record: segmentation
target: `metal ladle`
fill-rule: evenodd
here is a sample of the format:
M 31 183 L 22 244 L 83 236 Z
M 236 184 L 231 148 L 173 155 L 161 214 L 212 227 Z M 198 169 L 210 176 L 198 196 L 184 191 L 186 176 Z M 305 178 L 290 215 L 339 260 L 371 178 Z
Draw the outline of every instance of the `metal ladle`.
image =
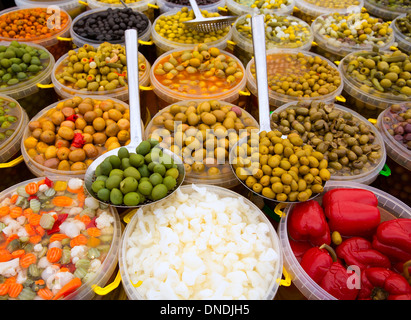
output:
M 259 135 L 262 131 L 271 132 L 270 122 L 269 99 L 268 89 L 267 70 L 265 43 L 265 34 L 264 15 L 256 15 L 251 18 L 252 26 L 252 34 L 254 53 L 254 59 L 256 74 L 258 106 L 259 110 Z M 246 136 L 238 141 L 230 150 L 229 159 L 231 168 L 238 180 L 250 191 L 254 194 L 267 200 L 275 202 L 290 203 L 297 203 L 301 201 L 280 201 L 266 197 L 250 188 L 237 175 L 233 165 L 237 156 L 236 156 L 235 152 L 237 148 L 247 142 L 249 137 Z M 313 199 L 319 195 L 319 193 L 313 195 L 306 201 Z M 286 138 L 286 136 L 282 136 L 282 138 Z
M 124 147 L 131 153 L 136 153 L 136 148 L 143 139 L 140 108 L 139 89 L 138 61 L 137 40 L 138 42 L 137 30 L 131 29 L 125 31 L 126 56 L 127 64 L 128 91 L 129 95 L 130 117 L 130 144 Z M 120 148 L 116 148 L 103 154 L 93 161 L 86 171 L 84 179 L 86 189 L 88 193 L 101 203 L 113 205 L 97 198 L 91 187 L 95 178 L 95 171 L 98 165 L 102 163 L 106 158 L 112 155 L 117 155 Z M 184 166 L 182 160 L 174 153 L 157 145 L 156 148 L 158 148 L 165 154 L 171 157 L 176 165 L 179 172 L 179 174 L 175 188 L 167 194 L 167 196 L 157 201 L 163 200 L 172 194 L 183 182 L 185 174 Z M 123 208 L 135 208 L 155 202 L 148 199 L 143 203 L 141 203 L 136 206 L 114 205 L 112 206 Z

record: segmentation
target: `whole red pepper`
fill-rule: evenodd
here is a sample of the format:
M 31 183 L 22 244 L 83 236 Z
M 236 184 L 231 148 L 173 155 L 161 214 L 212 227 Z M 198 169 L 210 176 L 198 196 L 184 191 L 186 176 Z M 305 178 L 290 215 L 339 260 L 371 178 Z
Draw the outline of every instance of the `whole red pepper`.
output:
M 343 260 L 347 265 L 352 266 L 357 266 L 362 270 L 371 267 L 380 267 L 389 268 L 391 267 L 391 263 L 388 257 L 378 251 L 373 249 L 371 242 L 361 237 L 353 237 L 343 241 L 341 244 L 336 247 L 336 252 L 337 256 Z
M 406 278 L 396 272 L 380 267 L 374 267 L 372 268 L 364 269 L 361 274 L 361 288 L 357 298 L 360 300 L 411 300 L 411 287 Z
M 332 203 L 339 201 L 349 201 L 366 204 L 374 206 L 378 206 L 378 200 L 374 193 L 368 190 L 356 188 L 336 188 L 328 191 L 324 194 L 322 201 L 323 206 L 325 207 Z
M 301 262 L 302 257 L 307 251 L 313 247 L 313 246 L 310 242 L 306 241 L 295 241 L 291 239 L 289 239 L 289 242 L 294 255 L 299 263 Z
M 311 201 L 302 202 L 295 205 L 294 206 L 288 218 L 288 231 L 289 235 L 293 240 L 300 241 L 309 240 L 314 246 L 319 246 L 325 243 L 330 245 L 331 241 L 330 229 L 328 225 L 321 205 L 316 200 L 309 200 Z
M 394 262 L 403 262 L 411 260 L 411 219 L 401 218 L 391 220 L 382 222 L 378 227 L 374 236 L 372 244 L 373 248 L 381 252 L 390 258 Z
M 310 277 L 326 291 L 339 300 L 355 300 L 358 293 L 358 289 L 354 287 L 353 288 L 349 288 L 350 275 L 346 268 L 339 262 L 333 249 L 327 245 L 321 245 L 323 246 L 310 248 L 301 259 L 301 266 Z

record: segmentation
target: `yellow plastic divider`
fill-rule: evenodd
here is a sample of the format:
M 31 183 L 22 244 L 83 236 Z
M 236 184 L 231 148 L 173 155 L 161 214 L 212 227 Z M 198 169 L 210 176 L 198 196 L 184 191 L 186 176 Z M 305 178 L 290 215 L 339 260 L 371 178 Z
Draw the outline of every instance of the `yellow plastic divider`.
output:
M 0 168 L 10 168 L 15 166 L 19 164 L 24 161 L 24 159 L 22 155 L 20 155 L 20 156 L 9 162 L 5 163 L 0 163 Z
M 66 42 L 72 41 L 72 38 L 61 37 L 57 37 L 58 40 L 63 41 L 68 41 Z
M 250 92 L 246 87 L 245 90 L 239 91 L 239 94 L 242 96 L 250 96 L 251 94 Z
M 79 4 L 81 4 L 87 6 L 88 6 L 88 3 L 80 0 L 79 2 L 78 0 Z
M 291 278 L 289 274 L 286 270 L 284 266 L 283 267 L 283 274 L 285 279 L 281 279 L 280 282 L 280 286 L 282 286 L 289 287 L 291 284 Z
M 274 211 L 280 218 L 286 215 L 285 214 L 282 210 L 283 209 L 288 205 L 285 203 L 281 203 L 281 202 L 277 204 L 274 210 Z
M 155 9 L 159 9 L 159 6 L 149 3 L 148 2 L 147 6 Z
M 42 84 L 38 83 L 37 86 L 38 87 L 42 89 L 53 88 L 54 86 L 54 84 L 50 83 L 52 84 Z
M 150 85 L 151 86 L 141 86 L 140 84 L 139 88 L 140 90 L 145 91 L 151 91 L 155 88 L 154 87 Z
M 92 288 L 95 293 L 99 295 L 106 295 L 118 287 L 121 281 L 121 277 L 120 272 L 119 270 L 113 282 L 104 287 L 101 287 L 96 285 L 92 285 Z
M 138 43 L 142 45 L 153 45 L 154 44 L 153 41 L 149 40 L 151 41 L 148 41 L 138 40 Z
M 346 102 L 345 96 L 344 98 L 342 95 L 338 95 L 340 96 L 336 96 L 335 99 L 335 100 L 339 102 L 344 102 L 342 103 Z

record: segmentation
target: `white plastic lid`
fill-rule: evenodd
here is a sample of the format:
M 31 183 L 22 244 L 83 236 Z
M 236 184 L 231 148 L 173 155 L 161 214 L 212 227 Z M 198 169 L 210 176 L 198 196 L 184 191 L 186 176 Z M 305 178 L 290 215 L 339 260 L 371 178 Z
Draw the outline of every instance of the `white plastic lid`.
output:
M 250 207 L 249 211 L 250 215 L 256 218 L 259 222 L 267 225 L 268 229 L 268 234 L 271 240 L 272 249 L 276 252 L 278 256 L 273 277 L 268 277 L 264 280 L 269 284 L 269 289 L 265 294 L 263 299 L 268 300 L 272 300 L 276 294 L 279 286 L 282 275 L 283 257 L 278 236 L 272 224 L 259 208 L 253 202 L 233 191 L 221 187 L 199 184 L 183 185 L 171 196 L 164 202 L 167 202 L 180 196 L 186 197 L 196 192 L 196 190 L 203 190 L 221 198 L 226 197 L 236 198 L 245 203 L 245 205 Z M 135 274 L 138 270 L 130 269 L 129 265 L 131 261 L 129 257 L 134 249 L 129 244 L 133 242 L 130 238 L 138 226 L 139 218 L 139 213 L 134 213 L 130 221 L 127 225 L 123 233 L 120 251 L 119 252 L 119 267 L 123 286 L 129 299 L 132 300 L 142 300 L 147 298 L 142 296 L 140 288 L 135 286 L 137 283 L 132 283 L 130 273 Z M 153 205 L 147 205 L 138 210 L 142 210 L 144 215 L 153 215 L 152 209 Z M 232 244 L 237 240 L 233 238 Z M 208 247 L 207 251 L 212 252 Z M 144 282 L 140 285 L 146 285 Z M 167 260 L 167 257 L 162 258 Z M 153 261 L 155 264 L 157 261 Z
M 296 0 L 295 6 L 304 13 L 314 17 L 324 14 L 333 13 L 331 12 L 345 13 L 360 12 L 364 4 L 364 0 L 318 0 Z
M 101 261 L 101 265 L 96 268 L 95 275 L 92 275 L 91 269 L 87 269 L 87 277 L 90 279 L 85 278 L 82 285 L 72 293 L 66 296 L 63 300 L 89 300 L 95 295 L 94 290 L 94 286 L 104 286 L 107 282 L 116 268 L 118 260 L 118 253 L 121 237 L 121 225 L 118 213 L 115 207 L 110 206 L 104 207 L 93 201 L 92 202 L 86 201 L 82 204 L 77 201 L 77 194 L 71 192 L 66 188 L 73 183 L 83 189 L 84 180 L 78 179 L 71 179 L 67 177 L 54 176 L 56 177 L 47 177 L 53 182 L 53 186 L 47 190 L 55 188 L 57 183 L 61 184 L 54 191 L 60 190 L 61 185 L 65 185 L 64 190 L 57 192 L 50 196 L 46 196 L 44 192 L 38 190 L 36 194 L 40 200 L 40 204 L 49 208 L 49 213 L 54 212 L 58 214 L 69 213 L 72 208 L 80 212 L 78 208 L 96 213 L 96 210 L 100 211 L 99 216 L 104 211 L 107 216 L 103 223 L 107 223 L 107 229 L 103 230 L 100 226 L 101 232 L 101 236 L 96 238 L 101 241 L 101 245 L 108 247 L 106 252 L 101 249 L 100 257 L 94 259 Z M 19 201 L 26 202 L 29 195 L 25 191 L 25 185 L 33 182 L 37 183 L 45 179 L 45 177 L 40 177 L 19 183 L 7 189 L 0 193 L 0 202 L 16 193 L 22 196 Z M 73 199 L 72 204 L 66 207 L 59 207 L 52 202 L 57 196 L 67 196 Z M 75 220 L 75 214 L 69 214 L 64 222 L 68 223 Z M 46 231 L 42 236 L 42 240 L 48 240 L 50 237 Z M 85 253 L 91 248 L 88 244 L 84 245 Z M 85 233 L 88 240 L 91 237 Z M 92 206 L 86 204 L 91 202 Z M 76 187 L 73 191 L 78 191 Z M 61 230 L 60 233 L 65 233 Z M 105 234 L 107 239 L 104 239 Z M 42 200 L 44 198 L 49 200 Z
M 363 50 L 372 50 L 375 45 L 381 50 L 385 50 L 394 44 L 395 39 L 394 32 L 391 32 L 388 37 L 381 46 L 373 43 L 359 43 L 351 44 L 342 42 L 332 37 L 325 33 L 325 29 L 322 28 L 323 24 L 320 22 L 333 17 L 335 13 L 329 13 L 317 17 L 311 26 L 313 30 L 314 36 L 314 40 L 318 45 L 321 48 L 333 54 L 343 57 L 348 54 L 354 51 Z M 340 13 L 340 15 L 344 17 L 342 21 L 349 19 L 354 16 L 362 14 L 358 12 L 353 13 Z M 324 31 L 324 34 L 320 33 L 320 31 Z M 375 17 L 370 16 L 371 19 Z M 336 20 L 334 18 L 333 22 Z
M 350 109 L 334 103 L 334 108 L 348 113 L 352 114 L 352 116 L 368 126 L 374 134 L 375 138 L 373 145 L 381 146 L 380 151 L 381 156 L 378 162 L 369 171 L 365 171 L 357 175 L 339 175 L 335 174 L 331 175 L 330 181 L 339 181 L 343 182 L 347 181 L 351 181 L 368 185 L 375 181 L 378 175 L 383 168 L 385 164 L 386 158 L 386 152 L 385 147 L 383 142 L 383 138 L 381 134 L 375 126 L 361 115 Z M 276 109 L 273 113 L 279 114 L 280 113 L 288 108 L 292 108 L 296 107 L 296 102 L 292 102 L 284 105 Z M 322 102 L 327 102 L 325 101 L 319 101 Z M 269 117 L 272 118 L 272 115 Z
M 407 169 L 411 171 L 411 151 L 404 145 L 400 142 L 396 141 L 392 135 L 388 131 L 388 129 L 392 129 L 392 126 L 399 122 L 392 118 L 392 114 L 389 107 L 382 112 L 381 112 L 377 120 L 377 126 L 385 143 L 386 150 L 388 156 L 400 165 Z M 400 104 L 403 111 L 404 112 L 411 107 L 411 102 Z
M 200 161 L 200 163 L 205 165 L 204 172 L 197 172 L 193 170 L 189 171 L 186 169 L 184 184 L 198 183 L 219 186 L 227 188 L 231 188 L 241 183 L 234 174 L 227 159 L 225 163 L 217 164 L 210 164 L 205 161 Z M 185 101 L 178 102 L 160 110 L 157 114 L 153 116 L 150 122 L 145 129 L 145 139 L 149 139 L 154 131 L 165 129 L 164 125 L 155 124 L 156 118 L 170 111 L 171 107 L 176 105 L 185 107 L 192 106 L 197 107 L 201 102 L 211 101 L 209 100 L 187 100 Z M 245 119 L 251 123 L 245 127 L 244 130 L 251 126 L 257 129 L 259 128 L 259 124 L 248 112 L 233 104 L 222 101 L 218 101 L 221 107 L 212 110 L 220 110 L 224 107 L 233 108 L 233 107 L 238 108 L 241 112 L 241 116 L 237 117 L 241 119 L 243 124 Z M 186 162 L 181 150 L 176 154 L 181 157 L 190 167 L 194 157 L 189 156 Z M 220 173 L 216 174 L 208 174 L 208 171 L 212 168 L 218 169 Z M 164 143 L 162 142 L 159 144 L 166 148 L 170 148 L 171 143 Z M 235 142 L 229 137 L 228 133 L 223 137 L 228 139 L 230 144 Z M 169 136 L 173 138 L 175 137 L 175 132 L 168 130 Z M 195 126 L 190 126 L 190 128 L 197 128 L 203 122 L 201 121 Z M 212 159 L 216 160 L 217 157 L 213 154 Z M 235 133 L 239 134 L 238 129 Z M 220 155 L 217 156 L 220 160 Z M 229 147 L 227 150 L 229 153 Z
M 0 88 L 0 94 L 5 94 L 8 96 L 17 100 L 27 97 L 39 91 L 38 84 L 49 84 L 51 79 L 51 74 L 55 64 L 55 60 L 53 56 L 47 49 L 40 45 L 32 43 L 23 42 L 21 43 L 37 49 L 45 51 L 48 54 L 49 58 L 42 61 L 43 70 L 39 72 L 32 78 L 27 80 L 21 81 L 14 85 Z M 9 46 L 11 42 L 4 41 L 0 41 L 0 45 Z
M 42 8 L 47 10 L 47 12 L 50 12 L 50 18 L 58 14 L 67 16 L 67 23 L 64 25 L 59 27 L 57 24 L 55 28 L 57 30 L 52 33 L 51 37 L 43 38 L 32 38 L 28 39 L 22 38 L 6 38 L 0 35 L 0 41 L 9 41 L 16 40 L 20 42 L 27 42 L 34 43 L 40 45 L 44 47 L 49 47 L 54 45 L 59 42 L 58 37 L 64 37 L 69 33 L 70 27 L 72 20 L 69 14 L 63 9 L 59 8 L 60 12 L 54 9 L 56 9 L 57 8 L 38 5 L 39 6 L 27 7 L 14 7 L 6 9 L 0 12 L 0 22 L 2 17 L 13 12 L 29 10 L 33 8 Z M 51 18 L 50 22 L 54 29 L 54 20 Z M 56 25 L 60 19 L 55 18 L 54 17 Z
M 284 266 L 290 276 L 293 283 L 308 300 L 336 300 L 335 298 L 319 286 L 304 270 L 296 258 L 291 248 L 288 235 L 288 217 L 294 205 L 288 205 L 282 212 L 286 215 L 281 218 L 278 228 L 279 235 L 284 257 Z M 353 182 L 333 181 L 328 181 L 325 186 L 323 194 L 327 191 L 337 188 L 346 188 L 351 189 L 356 188 L 368 190 L 374 193 L 378 200 L 378 207 L 386 211 L 397 218 L 411 218 L 411 208 L 396 198 L 376 188 Z M 314 200 L 321 204 L 322 194 Z
M 239 59 L 233 55 L 223 50 L 220 50 L 220 53 L 229 57 L 235 60 L 238 66 L 242 67 L 243 73 L 243 77 L 236 85 L 232 87 L 228 90 L 224 92 L 214 93 L 208 92 L 203 95 L 197 95 L 185 93 L 179 93 L 160 83 L 157 79 L 154 73 L 158 64 L 171 55 L 175 52 L 182 52 L 188 49 L 193 49 L 196 46 L 192 45 L 187 49 L 183 48 L 175 49 L 167 52 L 158 57 L 151 68 L 150 73 L 150 82 L 153 87 L 154 93 L 160 98 L 170 104 L 173 103 L 184 100 L 208 99 L 213 100 L 220 100 L 228 102 L 233 102 L 237 100 L 239 96 L 239 92 L 245 88 L 246 84 L 245 70 L 243 65 Z M 207 44 L 209 48 L 214 46 L 208 43 Z
M 267 14 L 278 14 L 291 15 L 295 4 L 294 1 L 296 0 L 287 0 L 286 4 L 277 9 L 273 9 L 261 8 L 263 9 L 255 8 L 250 7 L 254 4 L 255 0 L 226 0 L 227 9 L 235 15 L 240 16 L 246 14 L 251 14 L 253 15 L 262 13 Z M 274 1 L 275 4 L 278 1 Z
M 286 94 L 278 93 L 274 91 L 269 88 L 269 102 L 270 106 L 278 107 L 284 104 L 293 102 L 302 101 L 308 101 L 319 100 L 331 102 L 335 100 L 336 97 L 340 95 L 343 89 L 343 82 L 341 79 L 341 83 L 337 89 L 330 93 L 321 96 L 308 98 L 304 97 L 294 97 Z M 307 51 L 303 51 L 291 49 L 272 49 L 267 51 L 267 58 L 271 55 L 284 54 L 294 54 L 301 53 L 307 56 L 314 57 L 318 56 L 323 60 L 327 61 L 328 65 L 332 67 L 333 69 L 338 70 L 337 66 L 334 63 L 320 55 Z M 246 68 L 247 86 L 251 93 L 257 96 L 257 84 L 256 79 L 251 70 L 254 64 L 254 57 L 248 63 Z M 268 79 L 271 74 L 268 67 Z M 267 65 L 269 65 L 269 59 L 267 59 Z
M 106 11 L 108 8 L 104 7 L 100 8 L 89 10 L 77 16 L 73 21 L 70 28 L 70 34 L 73 42 L 77 47 L 81 47 L 87 44 L 94 46 L 98 46 L 105 41 L 99 41 L 85 38 L 76 33 L 73 28 L 79 20 L 84 18 L 88 16 L 93 13 Z M 151 34 L 151 21 L 143 13 L 139 13 L 147 19 L 148 24 L 144 31 L 138 34 L 138 41 L 149 41 Z M 115 41 L 110 41 L 110 43 L 115 44 L 120 44 L 125 45 L 125 41 L 117 40 Z M 123 8 L 118 8 L 121 9 Z
M 0 129 L 1 134 L 7 130 L 13 130 L 13 133 L 8 137 L 0 141 L 0 163 L 4 163 L 10 159 L 20 150 L 21 138 L 23 134 L 24 130 L 28 123 L 29 119 L 27 114 L 17 101 L 13 99 L 8 96 L 0 94 L 0 107 L 2 108 L 4 106 L 10 110 L 3 115 L 8 115 L 13 116 L 17 118 L 16 122 L 12 123 L 10 127 L 6 129 Z M 10 107 L 8 103 L 13 103 L 16 105 L 14 107 Z
M 303 28 L 305 28 L 310 32 L 306 37 L 305 41 L 299 43 L 295 42 L 286 43 L 282 44 L 275 39 L 271 34 L 268 36 L 266 32 L 266 50 L 270 50 L 275 48 L 280 49 L 287 49 L 310 50 L 314 36 L 314 34 L 310 26 L 304 21 L 296 17 L 289 15 L 280 15 L 268 13 L 266 15 L 265 24 L 266 28 L 273 28 L 267 25 L 278 17 L 283 17 L 292 23 L 296 23 Z M 240 48 L 253 55 L 253 42 L 251 34 L 251 22 L 248 23 L 250 28 L 249 35 L 250 36 L 246 36 L 237 29 L 237 26 L 244 23 L 248 17 L 248 13 L 238 18 L 235 22 L 233 28 L 232 41 L 236 43 Z M 274 33 L 274 29 L 272 32 Z

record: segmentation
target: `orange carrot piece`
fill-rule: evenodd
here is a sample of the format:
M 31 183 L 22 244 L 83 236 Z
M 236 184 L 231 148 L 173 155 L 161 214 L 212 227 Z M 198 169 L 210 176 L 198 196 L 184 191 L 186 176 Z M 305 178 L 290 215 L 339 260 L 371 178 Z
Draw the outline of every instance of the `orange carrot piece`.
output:
M 49 240 L 51 242 L 49 243 L 56 241 L 61 241 L 66 238 L 68 238 L 68 236 L 64 234 L 56 233 L 52 235 Z
M 72 189 L 68 187 L 67 188 L 66 190 L 71 193 L 78 194 L 76 193 L 81 193 L 83 190 L 81 187 L 77 189 Z
M 18 279 L 14 276 L 7 278 L 4 282 L 4 283 L 11 284 L 16 282 L 17 280 Z
M 0 207 L 0 217 L 3 217 L 9 214 L 10 210 L 11 209 L 7 206 L 4 206 Z
M 33 182 L 28 184 L 27 184 L 25 188 L 25 190 L 29 195 L 33 195 L 37 193 L 38 189 L 38 187 L 37 183 Z
M 39 227 L 38 225 L 35 229 L 37 233 L 41 236 L 42 236 L 46 233 L 45 232 L 44 228 L 39 225 Z
M 54 295 L 50 289 L 46 287 L 45 288 L 39 289 L 37 292 L 38 296 L 45 300 L 50 300 L 52 299 Z
M 19 295 L 23 288 L 23 285 L 19 283 L 14 283 L 10 284 L 8 292 L 9 297 L 14 298 L 15 298 Z
M 69 197 L 65 196 L 56 196 L 58 197 L 54 197 L 52 201 L 53 204 L 58 207 L 64 207 L 71 206 L 73 202 L 73 199 Z
M 5 283 L 1 283 L 0 286 L 0 296 L 6 295 L 8 292 L 10 285 L 11 284 Z
M 37 259 L 37 257 L 32 253 L 28 253 L 21 257 L 19 262 L 21 267 L 24 268 L 28 268 L 31 264 L 36 263 Z
M 17 200 L 19 195 L 18 194 L 14 194 L 10 199 L 10 203 L 13 204 L 15 204 Z
M 53 247 L 49 249 L 46 256 L 48 261 L 52 263 L 54 262 L 58 262 L 60 259 L 62 255 L 62 249 L 57 247 Z
M 6 262 L 12 259 L 13 258 L 11 253 L 6 249 L 2 249 L 1 251 L 0 249 L 0 262 Z
M 87 238 L 83 234 L 79 234 L 79 235 L 75 237 L 70 241 L 70 245 L 72 248 L 79 245 L 83 245 L 87 244 Z
M 81 221 L 86 225 L 88 225 L 90 223 L 91 219 L 88 215 L 84 215 L 80 217 L 80 221 Z
M 12 241 L 16 239 L 19 239 L 19 236 L 17 234 L 13 234 L 11 235 L 7 238 L 6 243 L 8 244 Z
M 101 234 L 101 230 L 96 227 L 91 227 L 87 229 L 87 232 L 89 236 L 94 237 L 99 237 Z
M 17 207 L 17 206 L 13 208 L 11 208 L 9 213 L 11 218 L 15 219 L 22 215 L 23 211 L 21 207 Z
M 23 210 L 23 214 L 27 219 L 32 213 L 33 215 L 33 210 L 31 208 L 27 208 Z
M 38 243 L 42 240 L 42 236 L 40 235 L 34 235 L 30 237 L 29 238 L 29 242 L 33 244 L 37 244 Z
M 36 232 L 33 226 L 29 224 L 26 224 L 24 227 L 29 236 L 32 236 L 36 234 Z
M 52 299 L 53 300 L 57 300 L 61 298 L 63 298 L 73 292 L 82 285 L 81 279 L 79 278 L 73 278 L 73 279 L 63 286 Z
M 23 249 L 20 249 L 13 251 L 11 254 L 13 258 L 18 258 L 22 257 L 25 253 L 25 250 Z
M 30 225 L 34 226 L 38 226 L 40 222 L 41 216 L 40 214 L 33 213 L 28 216 L 28 220 L 30 224 Z

